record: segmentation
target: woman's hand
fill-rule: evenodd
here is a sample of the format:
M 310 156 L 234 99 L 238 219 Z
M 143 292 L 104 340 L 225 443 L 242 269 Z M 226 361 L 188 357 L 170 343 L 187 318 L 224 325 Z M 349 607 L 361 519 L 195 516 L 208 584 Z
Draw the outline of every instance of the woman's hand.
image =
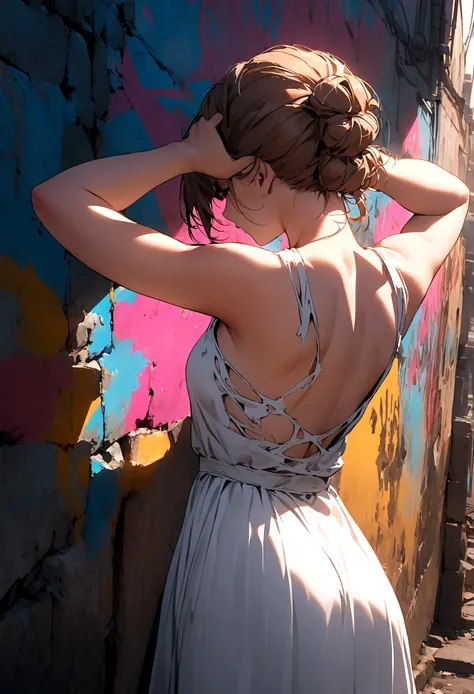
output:
M 201 118 L 192 125 L 188 135 L 180 144 L 186 148 L 186 153 L 192 171 L 202 173 L 217 179 L 229 179 L 255 162 L 255 158 L 249 156 L 238 159 L 232 158 L 226 150 L 216 128 L 222 119 L 222 114 L 216 114 L 208 120 Z

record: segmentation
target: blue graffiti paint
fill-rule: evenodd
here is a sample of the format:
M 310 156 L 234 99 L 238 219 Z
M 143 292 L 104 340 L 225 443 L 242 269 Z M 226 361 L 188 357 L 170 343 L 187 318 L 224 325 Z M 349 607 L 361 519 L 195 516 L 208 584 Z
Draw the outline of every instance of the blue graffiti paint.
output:
M 204 40 L 207 45 L 212 45 L 216 39 L 217 33 L 217 24 L 216 19 L 214 14 L 210 8 L 206 8 L 204 15 Z
M 372 31 L 375 11 L 373 7 L 368 2 L 360 2 L 360 0 L 339 0 L 338 5 L 343 14 L 346 21 L 353 20 L 357 22 L 366 22 Z
M 401 348 L 399 376 L 400 388 L 400 404 L 401 410 L 403 443 L 407 453 L 407 462 L 412 474 L 418 474 L 423 467 L 425 458 L 426 440 L 426 435 L 424 423 L 424 396 L 426 385 L 426 371 L 418 372 L 416 383 L 408 383 L 408 369 L 409 363 L 408 359 L 410 352 L 417 348 L 417 337 L 421 313 L 420 307 L 402 342 Z
M 124 433 L 124 419 L 128 411 L 132 395 L 140 387 L 139 376 L 149 362 L 140 351 L 134 351 L 132 339 L 116 341 L 114 348 L 110 354 L 104 354 L 102 361 L 103 368 L 111 375 L 111 381 L 104 393 L 103 399 L 105 414 L 105 423 L 106 435 L 111 440 L 115 440 Z
M 126 46 L 128 50 L 140 83 L 145 89 L 171 89 L 175 88 L 179 91 L 179 86 L 175 85 L 169 74 L 166 70 L 161 69 L 141 41 L 134 37 L 127 36 L 126 41 Z
M 202 0 L 191 2 L 187 0 L 174 0 L 174 2 L 147 2 L 143 0 L 136 0 L 135 7 L 135 23 L 138 31 L 155 57 L 175 76 L 177 82 L 181 82 L 194 72 L 199 67 L 202 54 L 199 33 L 196 29 L 199 25 L 202 5 Z
M 276 34 L 281 22 L 281 12 L 282 4 L 281 0 L 251 0 L 252 6 L 252 12 L 255 20 L 258 26 L 263 33 L 269 31 L 274 41 L 276 41 Z
M 136 293 L 130 290 L 123 287 L 119 287 L 115 292 L 114 297 L 114 303 L 117 304 L 124 302 L 126 302 L 131 305 L 136 301 L 137 295 Z
M 122 470 L 110 470 L 102 466 L 96 459 L 91 459 L 91 473 L 86 510 L 86 517 L 82 532 L 88 551 L 93 555 L 99 551 L 107 540 L 111 540 L 112 536 L 111 522 L 116 514 L 119 501 L 119 478 Z
M 58 87 L 47 83 L 28 80 L 27 76 L 15 69 L 4 66 L 1 75 L 0 86 L 1 102 L 0 150 L 5 153 L 2 163 L 0 185 L 0 207 L 3 232 L 0 241 L 0 253 L 9 256 L 24 270 L 29 263 L 33 264 L 40 279 L 56 293 L 62 303 L 66 295 L 67 270 L 63 248 L 44 229 L 34 214 L 31 203 L 31 191 L 33 186 L 60 172 L 61 135 L 64 122 L 71 122 L 73 105 L 67 104 Z
M 100 404 L 95 410 L 88 421 L 86 426 L 84 428 L 83 436 L 85 440 L 90 441 L 97 441 L 100 445 L 103 441 L 103 432 L 104 422 L 102 409 Z
M 418 110 L 419 138 L 420 153 L 421 158 L 429 159 L 432 154 L 432 143 L 431 126 L 428 118 L 423 109 L 419 106 Z

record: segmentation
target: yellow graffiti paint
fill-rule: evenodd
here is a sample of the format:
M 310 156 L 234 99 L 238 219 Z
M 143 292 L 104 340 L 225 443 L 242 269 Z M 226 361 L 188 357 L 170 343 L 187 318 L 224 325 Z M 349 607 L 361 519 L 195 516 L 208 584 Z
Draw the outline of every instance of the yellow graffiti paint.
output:
M 396 359 L 382 387 L 372 400 L 359 424 L 349 436 L 339 483 L 339 493 L 344 503 L 374 549 L 395 588 L 401 571 L 408 572 L 408 581 L 413 576 L 414 568 L 416 527 L 418 512 L 416 501 L 420 483 L 412 477 L 406 467 L 402 469 L 398 485 L 395 509 L 389 509 L 390 500 L 390 489 L 376 461 L 386 460 L 387 469 L 400 457 L 399 440 L 400 436 L 398 362 Z M 387 422 L 392 428 L 382 436 L 382 427 L 387 427 Z M 393 426 L 393 420 L 398 421 L 398 426 Z
M 163 458 L 170 449 L 170 439 L 167 432 L 157 431 L 144 434 L 136 438 L 132 450 L 132 457 L 131 461 L 132 465 L 147 466 Z
M 62 388 L 55 414 L 53 425 L 46 439 L 62 445 L 75 444 L 80 438 L 89 418 L 100 403 L 100 372 L 91 367 L 71 365 L 72 381 L 70 385 Z
M 73 449 L 63 449 L 58 446 L 56 476 L 55 485 L 63 494 L 66 509 L 72 518 L 78 518 L 84 514 L 85 510 L 84 506 L 89 485 L 90 458 L 86 455 L 74 455 Z
M 64 348 L 68 334 L 68 322 L 63 310 L 59 299 L 52 289 L 42 282 L 31 262 L 24 270 L 8 257 L 4 256 L 0 258 L 0 290 L 6 291 L 14 295 L 19 303 L 19 314 L 17 326 L 16 341 L 19 348 L 38 357 L 43 358 L 56 354 Z

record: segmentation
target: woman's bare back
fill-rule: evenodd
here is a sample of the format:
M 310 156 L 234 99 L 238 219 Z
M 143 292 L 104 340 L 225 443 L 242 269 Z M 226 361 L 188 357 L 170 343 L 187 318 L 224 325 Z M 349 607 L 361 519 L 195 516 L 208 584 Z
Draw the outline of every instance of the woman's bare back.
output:
M 285 399 L 286 411 L 305 429 L 314 434 L 324 433 L 346 420 L 358 406 L 377 381 L 391 359 L 396 341 L 396 299 L 389 275 L 380 257 L 372 249 L 347 248 L 338 240 L 329 239 L 308 249 L 300 248 L 300 254 L 304 262 L 317 317 L 320 346 L 321 373 L 309 389 L 299 388 Z M 299 318 L 295 295 L 284 266 L 274 286 L 274 306 L 259 317 L 258 325 L 249 323 L 247 330 L 237 335 L 221 323 L 216 332 L 218 343 L 228 362 L 258 391 L 271 398 L 278 398 L 303 379 L 311 370 L 317 351 L 316 327 L 312 324 L 307 338 L 303 345 L 297 334 Z M 291 423 L 279 414 L 262 421 L 263 439 L 283 443 L 291 436 Z M 237 391 L 252 399 L 257 397 L 243 380 L 231 369 L 230 378 Z M 226 408 L 245 425 L 245 416 L 235 403 L 229 400 Z M 313 453 L 311 445 L 303 444 L 300 450 L 292 449 L 292 457 L 306 457 Z M 322 443 L 329 445 L 335 434 Z

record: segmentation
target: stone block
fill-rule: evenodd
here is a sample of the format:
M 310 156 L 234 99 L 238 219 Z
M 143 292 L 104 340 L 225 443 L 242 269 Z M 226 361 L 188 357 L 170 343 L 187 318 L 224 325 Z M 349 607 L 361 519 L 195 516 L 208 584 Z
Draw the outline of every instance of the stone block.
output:
M 115 694 L 127 694 L 138 691 L 138 681 L 146 682 L 150 675 L 147 666 L 143 666 L 151 635 L 151 650 L 153 650 L 153 626 L 173 551 L 180 532 L 190 488 L 198 471 L 198 460 L 190 445 L 190 420 L 186 419 L 175 441 L 175 432 L 170 432 L 171 448 L 167 454 L 154 465 L 143 466 L 138 465 L 128 468 L 130 494 L 125 506 L 123 529 L 123 545 L 118 570 L 121 577 L 119 596 L 116 615 L 117 633 L 117 671 L 115 681 Z M 141 484 L 142 475 L 151 473 L 147 486 Z M 153 551 L 149 550 L 151 537 L 153 541 Z
M 44 593 L 33 601 L 20 599 L 3 615 L 0 621 L 0 656 L 1 690 L 2 694 L 23 694 L 43 691 L 41 687 L 51 666 L 51 642 L 52 610 L 51 595 Z
M 33 76 L 54 84 L 60 84 L 65 73 L 67 50 L 67 30 L 61 19 L 56 15 L 46 15 L 19 0 L 8 0 L 8 11 L 3 11 L 0 26 L 0 43 L 2 56 L 13 66 Z
M 97 113 L 97 118 L 103 119 L 108 111 L 111 95 L 111 90 L 108 69 L 108 52 L 107 47 L 103 40 L 98 38 L 95 45 L 94 55 L 92 69 L 92 97 L 96 105 Z
M 459 629 L 461 624 L 461 615 L 463 594 L 464 582 L 464 568 L 457 571 L 445 570 L 441 577 L 441 583 L 440 596 L 438 610 L 438 617 L 437 622 L 443 627 L 455 629 Z
M 462 637 L 453 642 L 446 644 L 436 652 L 435 656 L 436 669 L 439 671 L 446 671 L 460 675 L 470 675 L 474 674 L 474 643 L 472 638 Z
M 121 51 L 107 47 L 107 67 L 109 76 L 110 88 L 114 91 L 118 89 L 121 85 L 121 80 L 120 69 L 122 58 Z
M 472 590 L 474 587 L 474 567 L 470 565 L 466 565 L 468 566 L 465 569 L 465 585 L 467 589 Z
M 120 51 L 123 49 L 125 33 L 124 28 L 121 24 L 118 15 L 117 6 L 112 2 L 110 6 L 107 10 L 105 17 L 105 44 L 111 49 Z
M 448 519 L 460 523 L 464 521 L 466 510 L 467 491 L 466 484 L 458 481 L 448 481 L 447 485 L 446 500 L 446 514 Z
M 54 6 L 57 12 L 61 15 L 70 19 L 74 22 L 81 25 L 84 30 L 91 32 L 92 28 L 87 18 L 91 15 L 95 0 L 53 0 Z
M 427 647 L 438 649 L 440 648 L 444 645 L 445 641 L 445 640 L 442 636 L 434 634 L 430 634 L 425 641 Z
M 75 694 L 103 694 L 105 674 L 105 645 L 112 617 L 112 543 L 104 544 L 98 553 L 91 555 L 87 550 L 84 540 L 80 538 L 77 543 L 66 550 L 46 559 L 43 565 L 42 577 L 53 597 L 52 604 L 52 635 L 51 639 L 52 665 L 44 684 L 44 692 L 68 692 L 73 683 Z
M 459 567 L 460 561 L 464 558 L 463 551 L 463 532 L 461 523 L 447 522 L 445 524 L 445 530 L 443 556 L 443 560 L 444 568 L 456 571 Z
M 112 345 L 111 324 L 111 310 L 112 306 L 110 300 L 111 282 L 107 279 L 73 257 L 70 264 L 70 282 L 68 311 L 69 331 L 71 335 L 75 335 L 79 324 L 84 321 L 85 316 L 95 308 L 103 318 L 104 326 L 101 337 L 99 346 L 91 351 L 91 355 L 98 353 L 107 345 Z M 77 343 L 72 339 L 69 345 L 70 350 L 77 350 Z M 89 337 L 95 339 L 94 335 Z
M 95 119 L 95 105 L 91 97 L 91 65 L 86 42 L 84 38 L 76 32 L 72 31 L 69 38 L 69 45 L 66 76 L 66 88 L 70 90 L 70 96 L 74 102 L 78 114 L 83 124 L 90 129 L 93 127 Z
M 0 448 L 0 597 L 4 595 L 17 579 L 25 577 L 43 556 L 54 547 L 59 548 L 65 543 L 69 525 L 69 516 L 66 509 L 63 491 L 58 487 L 57 480 L 59 457 L 64 452 L 53 444 L 33 444 L 29 445 L 4 446 Z
M 470 419 L 466 419 L 457 417 L 453 422 L 450 459 L 448 470 L 448 479 L 452 481 L 457 481 L 467 487 L 468 471 L 472 466 L 472 435 Z
M 73 166 L 90 161 L 94 158 L 94 152 L 90 142 L 81 123 L 76 123 L 68 124 L 66 123 L 63 128 L 63 134 L 61 148 L 61 171 Z

